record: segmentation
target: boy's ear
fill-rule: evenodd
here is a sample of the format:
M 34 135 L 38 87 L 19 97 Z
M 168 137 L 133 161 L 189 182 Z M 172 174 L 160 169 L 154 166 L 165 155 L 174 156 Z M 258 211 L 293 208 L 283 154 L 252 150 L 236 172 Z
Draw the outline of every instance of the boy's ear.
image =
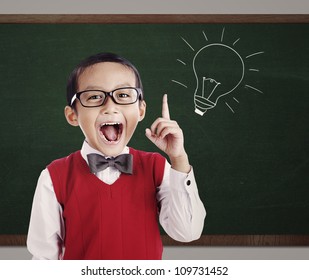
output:
M 78 126 L 79 124 L 77 118 L 77 114 L 73 108 L 69 106 L 66 106 L 64 110 L 64 113 L 67 121 L 70 125 L 74 126 Z
M 140 116 L 139 121 L 142 121 L 144 119 L 146 112 L 146 102 L 143 100 L 142 100 L 139 105 Z

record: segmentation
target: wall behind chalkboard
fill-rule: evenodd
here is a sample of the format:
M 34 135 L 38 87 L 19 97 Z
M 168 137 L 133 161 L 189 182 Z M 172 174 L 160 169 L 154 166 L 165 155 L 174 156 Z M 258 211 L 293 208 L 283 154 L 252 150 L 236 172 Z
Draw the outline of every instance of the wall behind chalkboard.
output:
M 79 129 L 68 126 L 63 115 L 66 81 L 70 72 L 80 60 L 92 54 L 104 51 L 115 52 L 131 60 L 140 71 L 143 81 L 147 105 L 147 116 L 138 128 L 130 145 L 137 148 L 152 151 L 158 151 L 144 136 L 144 131 L 160 113 L 162 93 L 168 93 L 171 115 L 182 126 L 185 136 L 185 143 L 198 183 L 200 195 L 208 211 L 203 234 L 309 234 L 309 228 L 309 162 L 308 131 L 309 109 L 309 24 L 74 24 L 0 24 L 0 84 L 1 88 L 0 123 L 2 137 L 0 156 L 0 234 L 26 234 L 36 182 L 41 170 L 53 159 L 64 156 L 80 148 L 84 138 Z M 194 111 L 204 85 L 204 92 L 211 93 L 215 86 L 214 82 L 220 83 L 212 93 L 220 90 L 227 83 L 231 88 L 220 93 L 232 92 L 212 102 L 217 104 L 201 116 Z M 234 75 L 241 75 L 241 80 L 235 90 L 232 81 Z M 202 72 L 201 76 L 194 71 L 194 60 Z M 213 79 L 203 83 L 199 78 L 204 76 Z

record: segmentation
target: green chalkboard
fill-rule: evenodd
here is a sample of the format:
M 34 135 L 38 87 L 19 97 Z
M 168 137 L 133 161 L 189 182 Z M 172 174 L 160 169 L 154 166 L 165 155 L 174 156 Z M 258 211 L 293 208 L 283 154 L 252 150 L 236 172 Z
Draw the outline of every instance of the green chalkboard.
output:
M 138 68 L 142 77 L 147 105 L 146 119 L 140 124 L 130 144 L 136 148 L 151 151 L 158 151 L 144 136 L 144 129 L 149 126 L 160 113 L 162 93 L 168 93 L 171 116 L 178 121 L 185 134 L 185 143 L 198 183 L 200 195 L 208 211 L 203 234 L 263 235 L 268 234 L 309 234 L 309 128 L 309 24 L 252 23 L 180 24 L 0 24 L 0 125 L 1 129 L 0 164 L 0 234 L 6 235 L 27 233 L 33 195 L 40 172 L 53 159 L 65 156 L 81 147 L 84 135 L 78 129 L 67 125 L 64 115 L 66 81 L 70 72 L 81 59 L 102 51 L 114 52 L 131 60 Z

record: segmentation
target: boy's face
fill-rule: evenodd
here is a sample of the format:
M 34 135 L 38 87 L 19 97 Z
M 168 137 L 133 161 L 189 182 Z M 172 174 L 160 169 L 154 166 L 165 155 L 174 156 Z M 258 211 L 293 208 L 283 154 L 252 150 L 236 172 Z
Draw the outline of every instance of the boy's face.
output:
M 138 124 L 144 117 L 146 109 L 146 105 L 144 101 L 137 101 L 136 103 L 128 105 L 121 105 L 114 103 L 111 97 L 107 97 L 104 104 L 100 107 L 87 108 L 82 106 L 79 100 L 76 100 L 76 112 L 69 105 L 65 109 L 65 114 L 68 122 L 72 125 L 80 127 L 88 143 L 94 148 L 108 156 L 116 156 L 120 154 L 131 138 Z M 78 91 L 93 89 L 97 89 L 109 92 L 122 87 L 136 87 L 136 80 L 134 72 L 129 68 L 118 63 L 108 62 L 96 64 L 86 69 L 80 76 L 78 82 Z

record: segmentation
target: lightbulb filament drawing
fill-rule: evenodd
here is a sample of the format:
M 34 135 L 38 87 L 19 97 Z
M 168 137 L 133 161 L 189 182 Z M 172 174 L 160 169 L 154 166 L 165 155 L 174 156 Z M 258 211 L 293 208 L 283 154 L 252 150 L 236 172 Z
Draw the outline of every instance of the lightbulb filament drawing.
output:
M 222 83 L 218 82 L 211 78 L 203 77 L 202 92 L 202 96 L 204 97 L 206 91 L 207 98 L 210 99 L 210 98 L 214 92 L 217 86 L 221 84 Z M 209 91 L 209 96 L 208 94 Z
M 212 96 L 217 87 L 222 83 L 218 82 L 211 78 L 203 77 L 202 80 L 202 88 L 201 95 L 195 95 L 195 112 L 198 114 L 203 115 L 205 110 L 210 109 L 212 108 L 217 104 L 210 100 Z
M 263 51 L 256 52 L 248 55 L 244 58 L 235 50 L 235 45 L 241 40 L 239 38 L 233 42 L 232 46 L 223 43 L 225 29 L 223 28 L 221 35 L 221 39 L 219 43 L 209 43 L 205 32 L 203 31 L 203 37 L 208 42 L 197 51 L 191 45 L 185 38 L 181 37 L 184 43 L 195 53 L 192 60 L 192 69 L 196 81 L 194 93 L 194 100 L 195 112 L 201 116 L 202 116 L 209 110 L 217 106 L 219 99 L 226 95 L 230 94 L 243 83 L 246 68 L 245 65 L 245 60 L 264 53 Z M 245 84 L 245 88 L 261 93 L 264 93 L 255 87 Z M 186 88 L 189 88 L 185 83 L 175 80 L 171 81 Z M 179 58 L 176 60 L 184 66 L 190 63 L 187 63 Z M 248 71 L 258 73 L 260 69 L 253 68 L 249 68 Z M 234 113 L 232 106 L 226 102 L 223 103 Z M 240 103 L 234 96 L 233 101 Z

